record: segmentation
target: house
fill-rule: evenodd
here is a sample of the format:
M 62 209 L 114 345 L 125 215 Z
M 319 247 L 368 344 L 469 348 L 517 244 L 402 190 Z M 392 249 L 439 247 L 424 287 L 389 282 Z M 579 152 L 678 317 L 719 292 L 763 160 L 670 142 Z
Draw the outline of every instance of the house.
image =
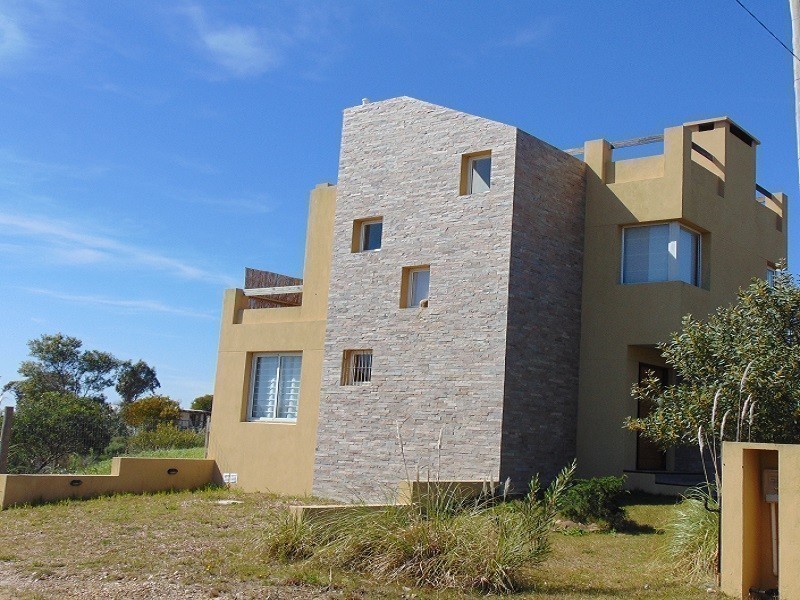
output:
M 622 428 L 623 419 L 647 411 L 630 397 L 630 386 L 651 371 L 668 382 L 675 379 L 654 347 L 679 327 L 683 314 L 704 315 L 735 298 L 736 291 L 755 277 L 765 277 L 786 254 L 786 197 L 755 186 L 756 139 L 726 117 L 675 126 L 645 141 L 663 144 L 663 153 L 615 161 L 614 150 L 630 143 L 587 142 L 583 148 L 564 152 L 514 127 L 406 97 L 354 106 L 344 112 L 338 185 L 320 184 L 311 194 L 303 280 L 250 269 L 245 288 L 225 291 L 209 456 L 241 489 L 341 498 L 384 499 L 401 479 L 418 476 L 454 480 L 510 480 L 518 491 L 538 472 L 546 480 L 576 456 L 581 476 L 628 473 L 630 485 L 652 491 L 674 491 L 696 477 L 700 469 L 696 448 L 662 451 Z

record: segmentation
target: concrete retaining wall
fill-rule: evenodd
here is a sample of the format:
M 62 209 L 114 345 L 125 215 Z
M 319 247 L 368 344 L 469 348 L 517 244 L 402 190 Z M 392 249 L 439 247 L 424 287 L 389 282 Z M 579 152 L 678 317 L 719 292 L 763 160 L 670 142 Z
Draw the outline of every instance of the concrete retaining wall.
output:
M 112 460 L 112 473 L 108 475 L 0 475 L 0 509 L 23 504 L 52 501 L 70 498 L 90 498 L 105 495 L 123 493 L 148 493 L 164 491 L 196 489 L 213 482 L 216 465 L 214 460 L 190 459 L 117 457 Z

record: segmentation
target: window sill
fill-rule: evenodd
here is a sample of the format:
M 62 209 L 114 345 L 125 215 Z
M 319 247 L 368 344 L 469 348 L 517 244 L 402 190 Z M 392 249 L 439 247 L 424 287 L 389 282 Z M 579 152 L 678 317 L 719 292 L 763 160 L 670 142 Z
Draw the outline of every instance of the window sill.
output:
M 297 424 L 297 418 L 291 419 L 283 419 L 275 418 L 271 419 L 265 418 L 263 419 L 248 419 L 242 422 L 247 423 L 261 423 L 284 424 Z

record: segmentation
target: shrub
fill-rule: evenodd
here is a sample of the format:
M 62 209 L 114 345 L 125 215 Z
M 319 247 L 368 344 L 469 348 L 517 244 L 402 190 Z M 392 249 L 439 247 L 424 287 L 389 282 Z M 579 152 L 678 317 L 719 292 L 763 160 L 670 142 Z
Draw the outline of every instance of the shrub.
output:
M 184 448 L 190 448 L 203 446 L 205 442 L 205 438 L 203 434 L 188 430 L 181 430 L 171 424 L 158 424 L 155 429 L 151 431 L 145 430 L 139 432 L 129 438 L 128 447 L 128 452 L 137 452 L 148 450 Z
M 508 593 L 520 587 L 525 568 L 542 562 L 550 551 L 549 538 L 562 494 L 574 470 L 574 465 L 563 471 L 542 495 L 537 481 L 532 482 L 530 493 L 522 500 L 494 505 L 484 501 L 464 507 L 463 496 L 453 489 L 446 489 L 437 494 L 428 494 L 421 504 L 391 507 L 377 511 L 350 512 L 304 523 L 293 522 L 292 516 L 280 520 L 267 533 L 263 549 L 268 558 L 287 560 L 309 558 L 329 567 L 336 567 L 363 573 L 387 582 L 404 582 L 418 586 L 472 590 L 493 593 Z
M 691 581 L 702 581 L 715 572 L 717 562 L 719 514 L 706 510 L 706 504 L 713 509 L 719 508 L 709 488 L 696 488 L 687 492 L 680 504 L 677 505 L 674 520 L 666 527 L 668 536 L 667 552 L 677 571 L 687 574 Z
M 124 405 L 122 411 L 123 419 L 127 425 L 148 430 L 155 430 L 158 425 L 175 423 L 180 414 L 180 407 L 178 403 L 166 396 L 149 396 Z
M 561 509 L 562 515 L 571 520 L 583 523 L 602 522 L 614 527 L 621 525 L 625 518 L 625 512 L 620 503 L 627 492 L 623 489 L 624 477 L 609 476 L 607 477 L 576 480 L 565 492 Z

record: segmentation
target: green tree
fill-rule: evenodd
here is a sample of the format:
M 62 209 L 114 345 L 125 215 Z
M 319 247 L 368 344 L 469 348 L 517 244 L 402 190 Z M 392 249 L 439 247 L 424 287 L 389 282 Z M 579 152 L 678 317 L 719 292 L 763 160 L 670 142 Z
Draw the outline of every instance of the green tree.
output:
M 655 379 L 634 387 L 633 397 L 653 404 L 653 410 L 647 417 L 627 420 L 626 425 L 665 447 L 676 444 L 697 443 L 712 450 L 712 459 L 722 440 L 748 440 L 757 442 L 800 443 L 800 290 L 791 276 L 781 271 L 772 285 L 758 279 L 739 292 L 737 304 L 719 309 L 703 323 L 690 315 L 684 318 L 681 331 L 672 335 L 670 341 L 659 346 L 667 363 L 675 368 L 678 384 L 662 388 Z
M 44 335 L 28 342 L 29 353 L 33 360 L 22 361 L 18 371 L 25 379 L 9 382 L 3 387 L 3 391 L 13 390 L 18 399 L 27 396 L 32 398 L 39 397 L 48 392 L 91 398 L 101 402 L 105 401 L 104 390 L 112 385 L 121 363 L 110 353 L 93 350 L 82 350 L 82 341 L 76 338 L 58 333 L 54 335 Z
M 213 398 L 213 394 L 207 394 L 195 398 L 191 404 L 191 409 L 197 410 L 201 410 L 209 412 L 212 410 Z
M 149 396 L 130 403 L 124 406 L 122 410 L 122 417 L 127 425 L 149 431 L 155 430 L 159 424 L 173 424 L 178 418 L 180 414 L 180 407 L 178 403 L 167 396 Z
M 90 398 L 81 398 L 69 393 L 49 391 L 37 396 L 25 395 L 17 400 L 13 424 L 9 457 L 9 471 L 19 473 L 38 473 L 59 468 L 73 454 L 84 455 L 102 451 L 108 444 L 115 430 L 116 416 L 109 406 Z
M 152 394 L 160 387 L 160 383 L 157 378 L 155 369 L 151 367 L 141 360 L 134 363 L 126 361 L 121 364 L 115 388 L 122 400 L 123 404 L 130 403 L 148 392 Z

